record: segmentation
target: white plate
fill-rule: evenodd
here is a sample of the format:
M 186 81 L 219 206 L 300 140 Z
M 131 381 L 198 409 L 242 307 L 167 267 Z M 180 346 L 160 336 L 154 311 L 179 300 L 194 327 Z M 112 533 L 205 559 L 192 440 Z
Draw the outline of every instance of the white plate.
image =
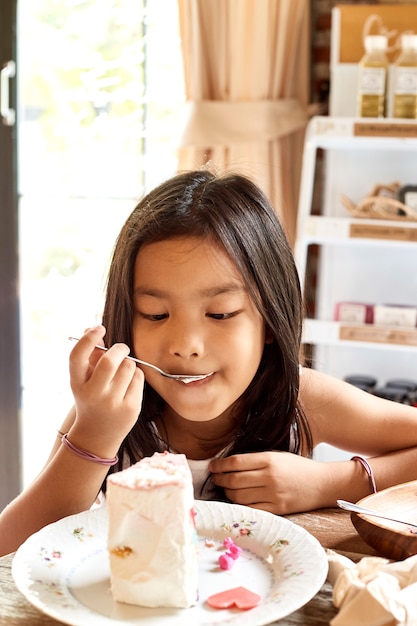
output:
M 302 528 L 283 518 L 258 510 L 242 506 L 217 502 L 196 501 L 196 510 L 200 586 L 198 603 L 190 609 L 151 609 L 114 602 L 109 587 L 109 566 L 106 546 L 107 532 L 107 511 L 105 507 L 67 517 L 44 528 L 27 539 L 17 552 L 12 563 L 12 574 L 18 588 L 33 605 L 53 618 L 74 626 L 144 626 L 207 626 L 222 623 L 239 626 L 263 626 L 288 615 L 307 603 L 320 589 L 326 578 L 328 565 L 326 555 L 318 541 Z M 249 611 L 211 609 L 205 602 L 210 595 L 236 586 L 243 586 L 262 596 L 262 603 Z M 230 536 L 244 551 L 231 570 L 223 571 L 218 566 L 217 559 L 224 549 L 222 543 L 225 536 Z

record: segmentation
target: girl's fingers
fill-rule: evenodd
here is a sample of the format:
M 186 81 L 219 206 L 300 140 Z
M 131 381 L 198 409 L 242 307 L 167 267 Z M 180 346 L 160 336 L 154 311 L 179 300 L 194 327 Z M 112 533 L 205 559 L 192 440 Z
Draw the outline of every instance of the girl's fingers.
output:
M 136 365 L 133 361 L 124 358 L 115 372 L 111 382 L 111 390 L 116 399 L 121 401 L 130 394 L 132 386 L 136 391 L 136 397 L 137 395 L 137 387 L 140 391 L 140 396 L 141 398 L 144 381 L 144 373 Z
M 102 352 L 102 355 L 97 362 L 91 377 L 98 386 L 105 387 L 112 383 L 119 372 L 130 373 L 130 378 L 136 367 L 135 363 L 125 359 L 130 350 L 127 345 L 119 343 L 121 344 L 114 344 L 110 349 L 105 352 L 97 349 L 96 352 Z
M 210 462 L 209 469 L 212 473 L 219 473 L 238 472 L 263 469 L 267 466 L 267 461 L 264 453 L 260 453 L 238 454 L 227 457 L 215 459 Z
M 105 328 L 101 325 L 87 331 L 83 336 L 75 345 L 71 352 L 69 361 L 71 381 L 77 385 L 84 382 L 90 373 L 91 357 L 94 350 L 98 353 L 98 349 L 95 350 L 95 344 L 103 344 L 103 338 L 105 334 Z
M 100 326 L 94 329 L 88 330 L 78 342 L 71 354 L 70 361 L 71 386 L 78 402 L 82 401 L 91 408 L 91 403 L 96 405 L 100 398 L 107 403 L 107 410 L 111 411 L 124 405 L 126 409 L 139 412 L 143 395 L 144 375 L 132 360 L 126 359 L 129 353 L 129 347 L 123 343 L 113 345 L 107 352 L 94 347 L 101 344 L 105 331 L 104 327 Z
M 252 489 L 253 488 L 263 487 L 265 483 L 265 476 L 262 470 L 247 470 L 249 471 L 232 472 L 213 474 L 212 478 L 216 485 L 227 489 L 236 490 Z
M 102 351 L 94 346 L 103 345 L 103 339 L 105 332 L 103 325 L 95 328 L 87 331 L 84 335 L 77 343 L 70 355 L 70 372 L 72 385 L 76 387 L 83 384 L 88 380 L 93 379 L 93 383 L 103 388 L 110 384 L 114 381 L 115 377 L 120 378 L 120 376 L 130 379 L 136 369 L 136 365 L 125 359 L 129 353 L 129 349 L 127 345 L 123 344 L 116 344 L 106 351 Z
M 226 496 L 233 502 L 243 505 L 247 506 L 252 505 L 256 505 L 260 502 L 264 500 L 266 493 L 264 488 L 250 488 L 246 489 L 234 490 L 229 489 L 225 489 Z
M 136 367 L 135 372 L 127 389 L 125 395 L 125 400 L 133 407 L 137 410 L 138 415 L 142 404 L 143 392 L 145 379 L 143 371 L 140 368 Z

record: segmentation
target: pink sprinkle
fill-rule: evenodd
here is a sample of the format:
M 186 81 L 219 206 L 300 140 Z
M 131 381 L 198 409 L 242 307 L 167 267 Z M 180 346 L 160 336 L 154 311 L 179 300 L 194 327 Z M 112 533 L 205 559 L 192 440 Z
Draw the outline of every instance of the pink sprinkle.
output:
M 242 549 L 238 546 L 234 544 L 230 546 L 228 551 L 227 553 L 232 559 L 237 560 L 242 552 Z
M 235 544 L 231 537 L 226 537 L 223 542 L 224 547 L 226 548 L 230 548 L 230 546 L 235 545 Z
M 222 570 L 228 570 L 232 568 L 234 564 L 234 559 L 228 554 L 226 553 L 219 556 L 218 561 L 219 565 Z

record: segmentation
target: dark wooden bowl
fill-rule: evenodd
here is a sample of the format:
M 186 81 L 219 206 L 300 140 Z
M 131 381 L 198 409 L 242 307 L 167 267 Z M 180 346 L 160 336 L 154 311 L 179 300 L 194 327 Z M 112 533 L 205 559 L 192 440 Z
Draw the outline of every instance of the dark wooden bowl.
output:
M 351 513 L 351 520 L 358 533 L 366 543 L 375 549 L 380 555 L 393 560 L 402 560 L 417 553 L 417 529 L 393 522 L 361 514 Z M 417 524 L 417 480 L 388 488 L 361 499 L 357 504 L 379 512 L 385 515 Z

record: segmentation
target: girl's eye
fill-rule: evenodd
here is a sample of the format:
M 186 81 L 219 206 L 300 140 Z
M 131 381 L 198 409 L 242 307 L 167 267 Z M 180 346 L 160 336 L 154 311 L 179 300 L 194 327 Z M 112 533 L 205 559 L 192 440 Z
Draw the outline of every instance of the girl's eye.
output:
M 151 321 L 160 321 L 167 318 L 169 316 L 166 314 L 145 314 L 143 313 L 141 314 L 144 320 L 145 319 Z
M 237 315 L 239 311 L 234 311 L 236 312 L 226 313 L 220 313 L 214 314 L 216 313 L 210 313 L 206 315 L 211 318 L 217 320 L 226 320 L 231 318 Z

